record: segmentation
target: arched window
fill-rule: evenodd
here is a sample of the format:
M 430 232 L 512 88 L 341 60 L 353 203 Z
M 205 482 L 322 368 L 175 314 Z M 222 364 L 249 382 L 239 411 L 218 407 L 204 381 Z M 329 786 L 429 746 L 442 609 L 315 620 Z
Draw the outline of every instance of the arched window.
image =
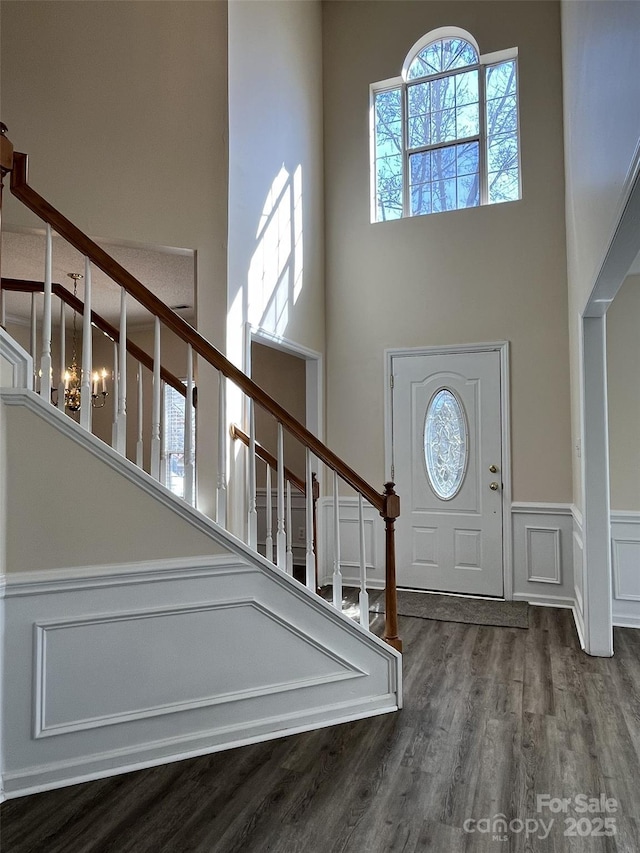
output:
M 472 35 L 456 28 L 446 27 L 432 32 L 420 39 L 408 53 L 400 77 L 372 84 L 372 222 L 516 200 L 521 198 L 519 152 L 517 70 L 517 48 L 482 56 Z

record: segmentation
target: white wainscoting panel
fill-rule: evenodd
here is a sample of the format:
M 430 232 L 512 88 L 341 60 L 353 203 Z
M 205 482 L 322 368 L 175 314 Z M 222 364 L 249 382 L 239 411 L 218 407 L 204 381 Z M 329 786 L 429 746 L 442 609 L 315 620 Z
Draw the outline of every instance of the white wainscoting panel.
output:
M 514 591 L 514 599 L 561 607 L 572 607 L 574 602 L 573 573 L 572 513 L 569 504 L 512 503 Z
M 612 511 L 611 523 L 612 537 L 613 608 L 613 625 L 640 628 L 640 512 L 620 512 Z
M 12 797 L 394 710 L 400 705 L 401 676 L 400 655 L 330 605 L 262 559 L 223 554 L 142 564 L 8 575 L 4 595 L 5 631 L 3 784 L 6 796 Z
M 359 587 L 360 548 L 358 510 L 358 498 L 342 496 L 340 500 L 340 560 L 344 585 Z M 367 576 L 367 586 L 374 589 L 383 589 L 385 584 L 384 545 L 384 521 L 373 507 L 365 501 L 364 510 L 365 543 Z M 320 585 L 331 584 L 333 575 L 333 548 L 334 536 L 333 497 L 325 497 L 318 500 L 318 560 Z

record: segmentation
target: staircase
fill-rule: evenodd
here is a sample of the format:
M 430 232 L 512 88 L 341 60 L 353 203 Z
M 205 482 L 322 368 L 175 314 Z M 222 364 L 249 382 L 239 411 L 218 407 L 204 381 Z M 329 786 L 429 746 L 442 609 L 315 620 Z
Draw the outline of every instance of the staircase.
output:
M 5 293 L 20 291 L 31 298 L 31 352 L 26 352 L 0 327 L 2 469 L 0 520 L 4 529 L 4 604 L 2 780 L 4 796 L 10 797 L 394 710 L 401 706 L 401 643 L 397 633 L 394 532 L 400 502 L 389 482 L 380 494 L 195 330 L 28 185 L 27 156 L 14 151 L 2 125 L 1 178 L 10 175 L 12 194 L 43 220 L 46 237 L 43 282 L 2 281 L 0 326 L 5 326 Z M 207 369 L 218 376 L 216 488 L 215 520 L 196 507 L 197 468 L 191 426 L 198 416 L 196 380 Z M 342 612 L 339 497 L 345 488 L 355 493 L 359 511 L 360 614 L 357 623 Z M 386 569 L 384 642 L 369 632 L 364 510 L 376 509 L 384 523 Z M 162 395 L 168 385 L 185 398 L 184 501 L 166 488 L 167 473 L 162 448 Z M 91 372 L 94 334 L 102 332 L 114 343 L 112 446 L 93 435 L 94 406 L 109 401 Z M 318 595 L 316 503 L 321 481 L 332 485 L 334 554 L 332 603 Z M 52 280 L 53 231 L 85 257 L 83 300 Z M 65 310 L 82 317 L 82 365 L 76 423 L 65 383 Z M 120 317 L 117 329 L 92 310 L 91 273 L 98 267 L 119 290 Z M 291 488 L 305 496 L 305 575 L 297 581 L 292 564 Z M 141 400 L 145 370 L 151 379 L 152 417 L 145 433 L 138 406 L 138 437 L 132 459 L 127 458 L 128 399 Z M 133 299 L 153 317 L 153 353 L 146 353 L 127 336 L 127 309 Z M 186 384 L 162 366 L 162 337 L 175 334 L 184 347 Z M 257 405 L 277 421 L 277 454 L 262 448 L 254 426 Z M 267 489 L 265 554 L 258 553 L 257 464 L 265 466 Z M 305 478 L 290 472 L 284 452 L 285 431 L 306 448 Z M 246 418 L 242 427 L 227 422 L 227 394 L 242 393 Z M 246 525 L 233 532 L 227 523 L 230 494 L 246 508 Z M 243 453 L 247 476 L 239 481 L 227 475 L 232 454 Z M 136 363 L 137 388 L 131 395 L 126 371 L 129 358 Z M 59 341 L 53 342 L 52 314 L 60 313 Z M 52 363 L 56 345 L 61 361 L 59 376 Z

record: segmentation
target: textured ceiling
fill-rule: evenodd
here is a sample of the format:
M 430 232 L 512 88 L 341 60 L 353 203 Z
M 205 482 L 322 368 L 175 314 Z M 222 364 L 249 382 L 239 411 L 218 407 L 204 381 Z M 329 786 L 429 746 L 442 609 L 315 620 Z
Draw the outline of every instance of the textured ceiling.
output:
M 152 249 L 95 241 L 111 255 L 160 299 L 171 307 L 190 306 L 179 310 L 181 316 L 193 323 L 195 319 L 195 303 L 194 284 L 195 272 L 193 251 L 180 249 Z M 44 280 L 45 234 L 23 231 L 2 231 L 2 277 L 39 281 Z M 92 308 L 113 324 L 118 325 L 120 299 L 120 288 L 98 269 L 92 265 Z M 84 274 L 84 257 L 54 233 L 53 242 L 53 280 L 73 292 L 73 282 L 67 275 L 71 272 Z M 5 299 L 8 318 L 27 319 L 30 309 L 30 297 L 26 294 L 7 294 Z M 127 322 L 132 325 L 144 325 L 151 322 L 151 316 L 129 296 L 127 307 Z M 78 297 L 83 300 L 83 279 L 78 282 Z M 57 306 L 53 307 L 54 324 L 57 319 Z

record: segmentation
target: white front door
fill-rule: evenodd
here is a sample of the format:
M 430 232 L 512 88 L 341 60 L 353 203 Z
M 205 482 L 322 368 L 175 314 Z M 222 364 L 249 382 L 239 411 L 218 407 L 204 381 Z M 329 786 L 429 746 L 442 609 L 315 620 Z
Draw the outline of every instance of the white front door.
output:
M 502 477 L 500 355 L 495 350 L 471 353 L 399 355 L 392 357 L 392 423 L 393 475 L 401 502 L 401 515 L 397 522 L 397 550 L 398 584 L 405 587 L 501 597 L 503 593 L 502 520 Z

